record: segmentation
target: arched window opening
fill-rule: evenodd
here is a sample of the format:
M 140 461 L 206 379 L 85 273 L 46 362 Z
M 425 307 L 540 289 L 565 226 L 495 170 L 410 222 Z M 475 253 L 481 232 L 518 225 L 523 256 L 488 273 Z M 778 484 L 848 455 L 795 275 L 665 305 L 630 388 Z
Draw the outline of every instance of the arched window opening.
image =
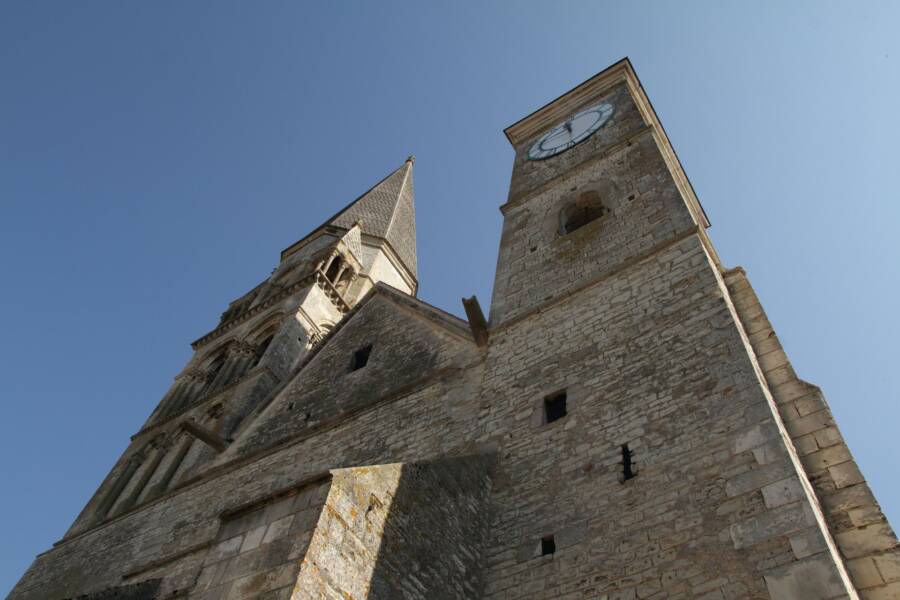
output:
M 580 195 L 578 199 L 566 205 L 560 212 L 560 222 L 559 235 L 566 235 L 571 233 L 593 221 L 597 220 L 606 215 L 610 211 L 601 203 L 599 194 L 593 191 L 589 191 Z
M 266 337 L 262 342 L 257 345 L 255 352 L 255 359 L 253 365 L 254 367 L 258 365 L 266 352 L 274 337 L 274 334 L 273 334 Z
M 224 366 L 226 361 L 226 353 L 223 352 L 211 363 L 207 371 L 208 375 L 208 380 L 211 382 L 217 376 Z
M 212 360 L 206 368 L 206 386 L 202 393 L 205 396 L 223 385 L 222 379 L 229 364 L 229 349 L 225 348 Z
M 334 285 L 339 292 L 344 293 L 348 288 L 354 277 L 354 273 L 352 269 L 348 267 L 343 273 L 340 277 L 339 281 Z
M 343 261 L 340 257 L 335 257 L 331 262 L 325 274 L 327 280 L 333 284 L 335 284 L 339 273 L 340 273 Z

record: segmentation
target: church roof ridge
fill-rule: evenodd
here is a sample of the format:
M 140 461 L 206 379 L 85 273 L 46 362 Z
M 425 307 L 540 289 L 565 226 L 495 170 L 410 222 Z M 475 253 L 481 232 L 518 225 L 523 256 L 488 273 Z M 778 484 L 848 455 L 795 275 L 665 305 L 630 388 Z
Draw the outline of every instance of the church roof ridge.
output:
M 424 313 L 420 317 L 441 326 L 449 333 L 454 334 L 474 344 L 473 338 L 467 321 L 393 287 L 387 283 L 379 281 L 370 289 L 334 327 L 323 340 L 311 348 L 309 352 L 293 370 L 287 380 L 291 380 L 304 369 L 327 344 L 371 301 L 375 298 L 381 296 L 396 304 L 403 304 L 417 313 Z

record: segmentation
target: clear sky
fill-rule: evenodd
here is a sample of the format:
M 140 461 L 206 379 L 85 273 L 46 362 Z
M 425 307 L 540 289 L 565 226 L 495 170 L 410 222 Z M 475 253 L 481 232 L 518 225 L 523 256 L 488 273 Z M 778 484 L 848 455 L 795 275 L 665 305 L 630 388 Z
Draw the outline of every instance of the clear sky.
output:
M 488 305 L 512 156 L 501 129 L 626 55 L 632 60 L 713 224 L 710 233 L 726 266 L 744 265 L 800 376 L 822 387 L 859 463 L 894 525 L 900 524 L 898 432 L 900 249 L 896 143 L 900 136 L 900 2 L 406 2 L 42 2 L 29 0 L 0 3 L 0 396 L 4 410 L 0 425 L 0 594 L 11 587 L 35 556 L 60 538 L 189 357 L 189 342 L 211 329 L 228 303 L 269 274 L 283 249 L 414 154 L 421 299 L 461 315 L 460 297 L 474 293 Z

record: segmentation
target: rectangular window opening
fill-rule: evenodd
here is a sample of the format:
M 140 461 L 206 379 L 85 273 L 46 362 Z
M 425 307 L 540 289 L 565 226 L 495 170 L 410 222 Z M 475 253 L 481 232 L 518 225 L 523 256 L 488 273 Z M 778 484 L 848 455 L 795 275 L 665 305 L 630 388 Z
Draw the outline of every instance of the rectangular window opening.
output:
M 622 480 L 623 482 L 636 477 L 637 473 L 633 460 L 632 452 L 629 448 L 627 443 L 621 446 L 622 458 Z
M 544 400 L 545 423 L 549 424 L 567 415 L 567 398 L 566 391 L 564 390 L 546 397 Z
M 556 547 L 554 537 L 553 535 L 544 536 L 541 540 L 541 552 L 542 556 L 550 555 L 555 553 Z
M 352 357 L 350 370 L 353 371 L 363 368 L 367 365 L 372 348 L 372 344 L 370 344 L 354 352 Z

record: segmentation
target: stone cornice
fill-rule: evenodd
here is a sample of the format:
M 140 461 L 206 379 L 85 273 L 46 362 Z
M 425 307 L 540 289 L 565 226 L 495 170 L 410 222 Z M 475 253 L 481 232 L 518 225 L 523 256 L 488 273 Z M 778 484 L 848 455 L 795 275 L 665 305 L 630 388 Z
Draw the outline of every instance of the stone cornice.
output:
M 552 298 L 524 312 L 517 314 L 498 324 L 489 324 L 489 331 L 491 335 L 505 331 L 520 322 L 536 314 L 542 313 L 557 305 L 567 302 L 579 293 L 593 287 L 638 265 L 654 258 L 660 253 L 694 235 L 699 237 L 704 247 L 709 248 L 709 241 L 704 235 L 701 227 L 695 225 L 658 244 L 646 252 L 624 261 L 616 267 L 585 282 L 557 297 Z
M 132 569 L 126 572 L 122 575 L 122 580 L 130 579 L 148 571 L 157 569 L 184 557 L 207 549 L 213 545 L 214 538 L 198 544 L 194 545 L 174 554 L 155 560 Z
M 583 104 L 608 89 L 626 80 L 629 73 L 633 73 L 629 59 L 624 58 L 611 66 L 508 127 L 504 131 L 507 138 L 514 147 L 538 133 L 551 126 L 555 125 Z
M 315 279 L 316 272 L 312 272 L 282 291 L 268 298 L 263 302 L 251 308 L 230 320 L 220 325 L 208 333 L 191 343 L 191 346 L 195 351 L 200 349 L 211 341 L 220 337 L 225 333 L 232 329 L 237 325 L 246 321 L 281 301 L 311 282 Z
M 242 377 L 214 393 L 184 408 L 180 411 L 170 416 L 163 420 L 155 422 L 146 426 L 131 436 L 130 440 L 133 441 L 140 437 L 144 436 L 149 432 L 159 430 L 185 414 L 200 407 L 212 403 L 242 384 L 266 372 L 277 379 L 274 373 L 266 365 L 258 365 L 249 371 Z
M 467 322 L 441 309 L 412 296 L 408 295 L 385 284 L 379 284 L 379 288 L 384 294 L 385 298 L 402 308 L 413 312 L 419 317 L 439 326 L 445 331 L 469 343 L 475 343 Z

